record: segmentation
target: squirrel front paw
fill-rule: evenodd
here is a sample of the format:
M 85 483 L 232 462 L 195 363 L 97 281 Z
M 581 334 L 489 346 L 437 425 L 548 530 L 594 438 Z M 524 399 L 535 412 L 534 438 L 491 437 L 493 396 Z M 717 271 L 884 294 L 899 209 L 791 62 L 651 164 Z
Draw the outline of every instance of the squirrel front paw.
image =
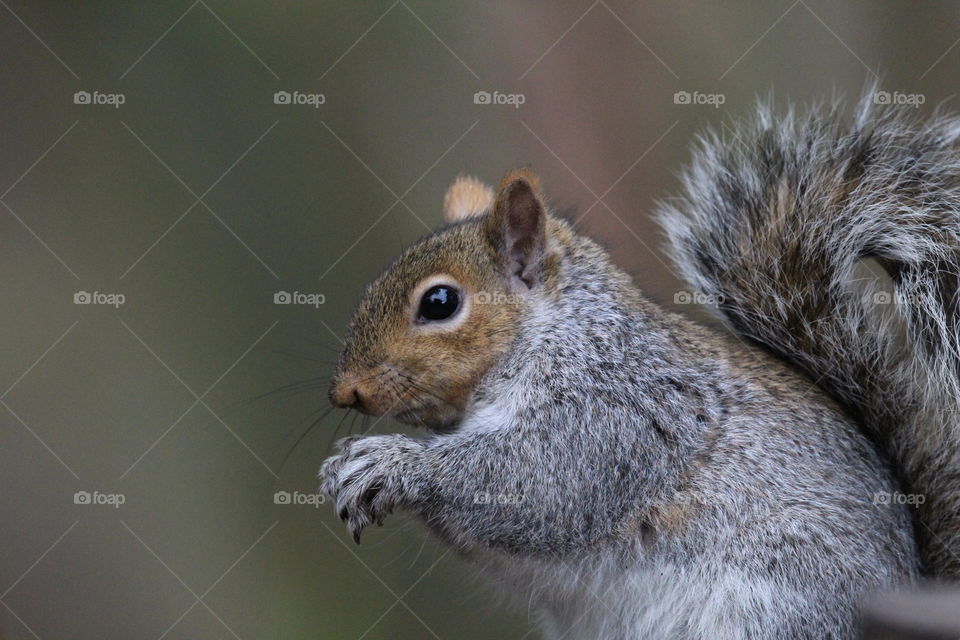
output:
M 323 464 L 320 471 L 321 491 L 333 501 L 338 514 L 347 524 L 348 529 L 357 543 L 364 528 L 375 523 L 380 525 L 385 517 L 396 507 L 409 502 L 413 496 L 413 488 L 409 472 L 421 445 L 408 437 L 397 435 L 383 436 L 351 436 L 340 440 L 337 444 L 340 453 L 329 458 Z

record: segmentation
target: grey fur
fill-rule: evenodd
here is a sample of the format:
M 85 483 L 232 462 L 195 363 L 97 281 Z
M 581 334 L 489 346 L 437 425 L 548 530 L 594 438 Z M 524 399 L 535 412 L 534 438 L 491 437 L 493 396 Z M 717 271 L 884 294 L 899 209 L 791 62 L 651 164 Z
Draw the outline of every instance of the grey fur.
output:
M 767 347 L 750 346 L 666 312 L 645 298 L 599 247 L 554 218 L 548 218 L 550 274 L 520 296 L 517 334 L 510 351 L 483 376 L 454 430 L 417 439 L 397 435 L 349 438 L 321 470 L 323 485 L 355 536 L 395 508 L 412 510 L 441 538 L 495 576 L 524 603 L 534 602 L 549 636 L 570 638 L 811 639 L 855 637 L 860 600 L 869 592 L 910 584 L 918 575 L 918 554 L 907 506 L 882 500 L 903 490 L 850 411 L 857 414 L 882 446 L 901 463 L 909 490 L 947 488 L 946 499 L 929 495 L 919 522 L 938 526 L 950 520 L 940 508 L 956 503 L 956 438 L 927 429 L 924 419 L 941 411 L 930 402 L 950 400 L 956 378 L 955 318 L 944 305 L 950 282 L 932 281 L 931 257 L 955 279 L 955 161 L 947 149 L 960 130 L 951 120 L 918 128 L 862 111 L 847 130 L 834 113 L 800 122 L 792 116 L 776 126 L 766 110 L 755 123 L 739 128 L 742 148 L 708 136 L 697 151 L 684 196 L 663 210 L 680 264 L 698 290 L 723 297 L 722 309 L 736 330 Z M 887 320 L 875 319 L 847 283 L 854 260 L 876 254 L 894 266 L 900 290 L 922 295 L 930 307 L 906 312 L 912 339 L 898 346 Z M 431 253 L 446 241 L 483 243 L 481 222 L 466 222 L 428 239 Z M 369 335 L 384 318 L 356 316 L 352 331 Z M 930 567 L 944 554 L 922 536 Z M 910 475 L 918 464 L 937 464 L 936 474 Z M 809 379 L 772 354 L 771 350 L 809 372 Z M 918 389 L 908 384 L 919 369 L 927 382 Z M 923 330 L 925 352 L 912 346 Z M 374 284 L 367 296 L 388 296 Z M 419 243 L 407 255 L 425 251 Z
M 922 497 L 916 513 L 916 532 L 928 575 L 960 578 L 960 318 L 957 299 L 960 264 L 960 120 L 950 115 L 919 122 L 902 109 L 876 107 L 868 94 L 851 118 L 844 117 L 839 106 L 777 119 L 769 107 L 761 107 L 758 118 L 736 127 L 734 140 L 704 137 L 686 174 L 684 197 L 665 205 L 662 214 L 678 264 L 693 286 L 724 301 L 719 307 L 733 329 L 796 364 L 853 413 L 894 464 L 906 492 Z M 896 314 L 882 313 L 890 295 L 860 289 L 853 280 L 854 265 L 863 258 L 874 258 L 894 281 Z

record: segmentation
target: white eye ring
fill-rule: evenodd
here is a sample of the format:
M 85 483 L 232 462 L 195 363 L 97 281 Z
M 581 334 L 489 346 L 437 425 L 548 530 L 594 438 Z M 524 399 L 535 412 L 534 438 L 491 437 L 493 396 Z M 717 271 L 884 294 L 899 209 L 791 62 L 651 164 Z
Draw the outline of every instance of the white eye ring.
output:
M 459 328 L 468 316 L 471 308 L 470 296 L 463 286 L 453 277 L 445 273 L 431 275 L 424 279 L 412 290 L 408 304 L 411 323 L 417 331 L 450 331 Z M 421 307 L 425 293 L 436 287 L 445 287 L 455 292 L 459 299 L 457 308 L 446 318 L 431 319 L 422 317 L 421 312 Z

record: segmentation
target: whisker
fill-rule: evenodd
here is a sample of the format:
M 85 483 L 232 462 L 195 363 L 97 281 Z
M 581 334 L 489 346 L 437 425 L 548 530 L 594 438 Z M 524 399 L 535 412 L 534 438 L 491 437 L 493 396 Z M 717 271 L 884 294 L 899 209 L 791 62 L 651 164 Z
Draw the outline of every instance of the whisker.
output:
M 259 400 L 284 391 L 289 391 L 309 386 L 324 386 L 330 383 L 330 376 L 318 376 L 315 378 L 307 378 L 303 380 L 297 380 L 278 387 L 273 390 L 253 397 L 253 400 Z
M 270 352 L 277 354 L 305 360 L 312 362 L 320 363 L 331 366 L 336 366 L 337 362 L 336 361 L 318 358 L 314 356 L 277 349 L 271 349 Z
M 423 540 L 417 553 L 414 557 L 408 569 L 412 570 L 416 564 L 420 557 L 426 545 L 428 538 L 424 535 Z
M 325 387 L 329 382 L 324 376 L 320 377 L 297 381 L 247 399 L 241 400 L 222 407 L 216 407 L 215 409 L 218 415 L 227 418 L 231 418 L 239 411 L 269 397 L 283 394 L 284 398 L 289 398 L 301 393 L 316 390 L 314 389 Z M 210 420 L 209 425 L 215 424 L 215 420 Z
M 353 430 L 358 422 L 362 422 L 363 421 L 358 419 L 363 417 L 363 414 L 358 411 L 354 411 L 353 418 L 350 422 L 350 433 L 357 433 Z
M 356 422 L 359 415 L 362 415 L 355 411 L 353 411 L 351 416 L 347 430 L 348 435 L 354 435 L 354 426 Z
M 307 428 L 296 440 L 285 456 L 281 464 L 280 469 L 281 473 L 290 457 L 307 436 L 336 408 L 331 406 L 320 410 L 320 414 L 317 418 L 313 420 Z
M 446 404 L 450 404 L 449 401 L 439 395 L 430 389 L 423 383 L 402 372 L 398 372 L 398 375 L 404 378 L 411 386 L 419 391 L 426 393 L 438 400 Z
M 405 408 L 409 409 L 409 415 L 413 416 L 420 424 L 424 429 L 429 429 L 429 427 L 426 423 L 409 404 Z M 408 384 L 405 388 L 405 392 L 409 392 L 414 388 Z M 404 388 L 404 383 L 400 380 L 396 380 L 397 385 Z
M 324 457 L 328 457 L 330 455 L 333 445 L 338 439 L 340 431 L 347 417 L 349 416 L 350 412 L 348 411 L 342 415 L 335 428 L 332 437 L 327 445 Z
M 372 427 L 371 422 L 372 424 L 372 419 L 368 416 L 363 416 L 361 423 L 361 428 L 364 436 L 366 435 Z
M 334 353 L 339 354 L 342 348 L 334 346 L 326 342 L 318 341 L 314 339 L 307 338 L 305 341 L 311 344 L 311 345 L 320 347 L 328 350 Z

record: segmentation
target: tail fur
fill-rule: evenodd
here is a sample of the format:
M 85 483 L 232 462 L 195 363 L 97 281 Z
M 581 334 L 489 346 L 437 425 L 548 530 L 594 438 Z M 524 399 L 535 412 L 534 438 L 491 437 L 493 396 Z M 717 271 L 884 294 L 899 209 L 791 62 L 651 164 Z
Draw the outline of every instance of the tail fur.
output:
M 960 578 L 960 308 L 958 304 L 960 261 L 960 118 L 940 115 L 922 122 L 898 108 L 877 107 L 869 96 L 847 117 L 840 104 L 777 117 L 770 106 L 761 106 L 755 118 L 731 128 L 729 139 L 710 133 L 698 140 L 692 163 L 683 176 L 683 195 L 661 205 L 660 215 L 676 261 L 691 285 L 720 301 L 719 310 L 734 330 L 794 363 L 853 413 L 894 464 L 907 493 L 923 497 L 916 511 L 916 533 L 927 575 Z M 893 296 L 854 282 L 854 267 L 871 257 L 893 281 Z

